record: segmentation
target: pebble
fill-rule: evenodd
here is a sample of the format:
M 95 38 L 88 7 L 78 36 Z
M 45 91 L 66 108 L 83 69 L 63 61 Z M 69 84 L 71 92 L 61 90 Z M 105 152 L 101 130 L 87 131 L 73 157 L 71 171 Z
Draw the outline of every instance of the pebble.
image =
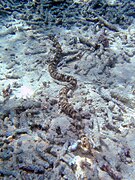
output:
M 15 62 L 11 62 L 11 64 L 10 62 L 6 68 L 9 69 L 13 68 L 16 63 Z
M 5 75 L 7 77 L 5 78 L 12 79 L 20 79 L 22 77 L 20 75 L 16 74 L 9 74 Z
M 113 110 L 115 106 L 115 104 L 111 101 L 109 101 L 108 104 L 108 108 L 111 110 Z

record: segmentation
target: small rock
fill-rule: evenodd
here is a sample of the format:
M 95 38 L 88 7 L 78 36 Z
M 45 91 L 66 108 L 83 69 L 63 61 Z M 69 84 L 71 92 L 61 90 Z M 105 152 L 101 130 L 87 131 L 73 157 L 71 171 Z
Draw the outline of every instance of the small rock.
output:
M 109 101 L 108 104 L 109 109 L 112 110 L 114 109 L 115 105 L 112 101 Z

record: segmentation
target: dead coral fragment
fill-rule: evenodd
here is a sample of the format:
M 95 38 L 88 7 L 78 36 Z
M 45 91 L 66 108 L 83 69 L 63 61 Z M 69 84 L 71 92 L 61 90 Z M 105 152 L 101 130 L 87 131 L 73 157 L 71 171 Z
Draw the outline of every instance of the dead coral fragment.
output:
M 101 170 L 102 170 L 107 172 L 113 179 L 118 180 L 122 180 L 122 177 L 118 172 L 111 168 L 111 166 L 107 163 L 105 164 L 103 164 L 101 168 L 100 166 Z
M 72 159 L 71 164 L 72 168 L 73 167 L 75 173 L 76 179 L 88 179 L 88 176 L 87 171 L 91 172 L 90 171 L 90 170 L 93 165 L 93 163 L 91 159 L 89 158 L 82 157 L 78 156 L 76 156 Z M 90 177 L 90 172 L 89 175 Z

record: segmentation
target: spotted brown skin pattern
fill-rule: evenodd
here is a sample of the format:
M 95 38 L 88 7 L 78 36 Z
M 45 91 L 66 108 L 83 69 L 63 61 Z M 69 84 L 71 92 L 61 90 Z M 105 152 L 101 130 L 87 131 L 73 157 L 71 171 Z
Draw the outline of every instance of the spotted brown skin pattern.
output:
M 53 45 L 56 49 L 56 53 L 54 58 L 52 62 L 49 64 L 48 69 L 49 72 L 52 78 L 62 82 L 67 82 L 68 84 L 60 90 L 59 95 L 59 104 L 62 112 L 63 112 L 67 115 L 74 119 L 78 120 L 79 121 L 81 120 L 81 116 L 74 108 L 71 103 L 68 102 L 68 98 L 67 95 L 70 90 L 74 91 L 77 86 L 77 80 L 72 76 L 59 73 L 57 69 L 57 66 L 61 59 L 62 53 L 61 45 L 60 45 L 58 41 L 54 36 L 53 36 L 48 37 L 52 40 L 53 44 Z
M 62 88 L 59 93 L 59 104 L 62 112 L 63 112 L 67 115 L 73 119 L 74 119 L 73 125 L 74 125 L 77 131 L 78 136 L 81 141 L 80 145 L 81 149 L 84 149 L 88 151 L 91 151 L 91 147 L 88 139 L 83 131 L 83 127 L 84 129 L 82 122 L 82 118 L 79 112 L 75 110 L 71 103 L 69 103 L 67 94 L 70 90 L 74 91 L 76 89 L 77 85 L 77 80 L 72 76 L 64 74 L 59 73 L 57 69 L 57 66 L 61 59 L 62 55 L 62 51 L 61 46 L 58 41 L 54 36 L 49 36 L 50 40 L 52 40 L 53 44 L 53 45 L 56 49 L 56 52 L 53 60 L 48 66 L 48 70 L 52 78 L 62 82 L 67 82 L 67 85 Z

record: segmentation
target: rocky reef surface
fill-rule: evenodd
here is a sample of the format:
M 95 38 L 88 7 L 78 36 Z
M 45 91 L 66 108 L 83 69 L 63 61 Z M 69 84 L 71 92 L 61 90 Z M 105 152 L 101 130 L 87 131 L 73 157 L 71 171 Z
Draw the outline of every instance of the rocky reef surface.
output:
M 110 180 L 110 179 L 119 180 L 135 180 L 135 143 L 134 139 L 135 135 L 135 50 L 135 16 L 134 12 L 135 6 L 133 1 L 115 0 L 117 1 L 103 0 L 81 0 L 75 1 L 69 0 L 65 1 L 61 0 L 32 0 L 27 1 L 9 0 L 6 2 L 3 0 L 0 3 L 0 179 L 4 180 L 13 179 L 31 180 L 32 179 L 42 180 L 46 179 L 57 180 L 79 180 L 86 179 L 99 180 L 103 179 Z M 60 73 L 74 76 L 77 80 L 78 84 L 74 92 L 68 92 L 68 98 L 70 102 L 74 107 L 82 115 L 83 131 L 89 140 L 91 150 L 87 151 L 81 147 L 77 129 L 73 126 L 74 120 L 60 111 L 59 104 L 59 91 L 67 84 L 55 80 L 51 77 L 48 71 L 48 65 L 55 57 L 56 49 L 48 36 L 53 35 L 57 38 L 62 50 L 62 56 L 57 68 Z

